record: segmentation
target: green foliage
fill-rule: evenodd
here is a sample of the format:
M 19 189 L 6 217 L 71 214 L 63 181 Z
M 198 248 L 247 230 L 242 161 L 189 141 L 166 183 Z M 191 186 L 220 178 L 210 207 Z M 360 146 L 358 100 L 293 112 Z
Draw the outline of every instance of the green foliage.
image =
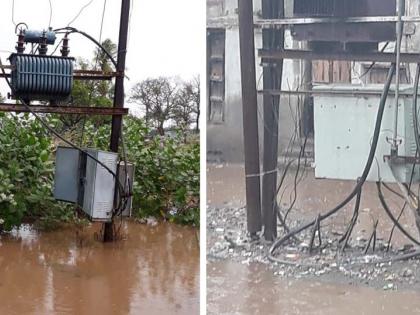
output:
M 173 137 L 155 136 L 151 137 L 150 133 L 143 120 L 135 117 L 130 116 L 124 119 L 124 137 L 128 160 L 135 164 L 136 170 L 133 193 L 133 209 L 136 216 L 141 217 L 153 216 L 162 217 L 177 223 L 199 225 L 199 176 L 200 170 L 199 145 L 198 141 L 191 141 L 185 144 L 183 135 L 179 133 Z M 86 139 L 92 140 L 87 144 L 107 151 L 110 135 L 110 128 L 107 124 L 98 128 L 89 122 L 86 126 Z
M 38 122 L 26 115 L 19 116 L 1 115 L 0 120 L 0 218 L 3 222 L 3 228 L 8 231 L 15 226 L 20 225 L 23 219 L 32 219 L 40 223 L 43 227 L 56 225 L 57 223 L 70 220 L 73 216 L 71 211 L 66 207 L 58 203 L 52 198 L 53 164 L 51 155 L 52 149 L 52 140 L 44 132 L 44 128 Z M 45 224 L 48 220 L 49 224 Z

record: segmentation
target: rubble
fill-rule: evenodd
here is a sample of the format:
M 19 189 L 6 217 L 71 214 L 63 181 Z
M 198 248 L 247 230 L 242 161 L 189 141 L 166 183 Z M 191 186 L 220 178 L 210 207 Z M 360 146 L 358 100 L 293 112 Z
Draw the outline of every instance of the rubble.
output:
M 336 230 L 330 231 L 322 229 L 322 247 L 315 249 L 312 255 L 309 254 L 309 234 L 300 234 L 298 242 L 287 244 L 278 254 L 278 258 L 287 261 L 288 264 L 272 263 L 267 259 L 267 254 L 271 245 L 261 238 L 252 241 L 246 232 L 246 209 L 229 207 L 224 209 L 207 207 L 208 255 L 208 260 L 233 260 L 245 265 L 257 263 L 263 264 L 272 269 L 274 276 L 298 279 L 313 279 L 344 283 L 357 283 L 387 290 L 396 290 L 402 288 L 420 288 L 420 281 L 416 276 L 419 265 L 417 260 L 412 260 L 392 263 L 388 262 L 374 263 L 384 257 L 391 257 L 412 252 L 414 248 L 410 243 L 398 248 L 392 249 L 386 254 L 387 242 L 381 239 L 377 240 L 375 253 L 370 249 L 367 255 L 363 255 L 363 251 L 368 241 L 365 237 L 357 237 L 351 247 L 347 247 L 342 254 L 337 240 L 344 234 Z M 294 222 L 290 228 L 297 226 L 302 222 Z

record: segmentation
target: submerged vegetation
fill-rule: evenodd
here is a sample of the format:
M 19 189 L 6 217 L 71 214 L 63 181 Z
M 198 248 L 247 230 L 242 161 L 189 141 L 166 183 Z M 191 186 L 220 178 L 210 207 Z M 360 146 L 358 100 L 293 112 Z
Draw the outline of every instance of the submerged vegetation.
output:
M 26 115 L 9 115 L 1 114 L 0 119 L 0 219 L 5 230 L 9 230 L 27 220 L 34 220 L 42 226 L 50 228 L 62 223 L 76 220 L 74 206 L 55 201 L 52 196 L 54 169 L 54 152 L 57 144 L 51 136 L 47 134 L 39 122 Z M 183 133 L 179 132 L 172 137 L 164 136 L 151 136 L 142 119 L 130 116 L 125 119 L 124 126 L 125 143 L 128 160 L 136 165 L 136 170 L 133 194 L 133 215 L 140 218 L 150 216 L 160 217 L 178 223 L 199 225 L 199 142 L 194 136 L 185 144 Z M 84 147 L 89 146 L 107 150 L 111 126 L 106 124 L 96 127 L 94 122 L 87 120 L 82 142 Z M 50 117 L 48 122 L 56 128 L 62 128 L 62 124 L 58 119 Z M 72 130 L 65 132 L 66 137 L 75 139 L 81 136 Z

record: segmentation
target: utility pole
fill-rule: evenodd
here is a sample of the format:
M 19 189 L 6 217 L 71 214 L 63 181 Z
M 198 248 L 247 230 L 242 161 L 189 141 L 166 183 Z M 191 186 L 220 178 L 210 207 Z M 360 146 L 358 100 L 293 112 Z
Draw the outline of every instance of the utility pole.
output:
M 120 23 L 119 36 L 117 62 L 117 75 L 115 83 L 114 103 L 113 108 L 123 108 L 125 96 L 124 87 L 126 55 L 127 51 L 128 30 L 129 26 L 130 6 L 130 0 L 122 0 Z M 119 141 L 121 135 L 122 123 L 122 115 L 118 116 L 113 116 L 112 121 L 112 127 L 110 143 L 110 151 L 118 153 Z M 104 225 L 104 242 L 110 242 L 114 240 L 113 222 L 106 222 Z M 113 204 L 117 204 L 117 200 L 115 200 Z M 117 198 L 117 192 L 114 197 Z
M 264 236 L 266 240 L 273 241 L 277 236 L 277 213 L 278 209 L 276 192 L 277 190 L 278 146 L 279 111 L 280 95 L 273 96 L 273 95 L 264 94 L 263 98 L 264 128 L 263 165 L 262 192 L 262 212 L 264 228 Z M 283 60 L 279 60 L 273 63 L 264 64 L 263 73 L 263 86 L 264 90 L 280 90 L 282 84 L 283 64 Z M 271 29 L 263 29 L 263 48 L 271 50 L 284 50 L 284 29 L 279 30 Z M 276 19 L 284 17 L 284 0 L 262 0 L 262 15 L 263 19 Z
M 242 96 L 243 123 L 244 139 L 245 166 L 246 188 L 247 227 L 252 237 L 261 230 L 261 207 L 259 151 L 258 126 L 258 118 L 256 81 L 255 58 L 254 28 L 253 13 L 253 4 L 252 0 L 238 0 L 240 52 L 241 72 Z

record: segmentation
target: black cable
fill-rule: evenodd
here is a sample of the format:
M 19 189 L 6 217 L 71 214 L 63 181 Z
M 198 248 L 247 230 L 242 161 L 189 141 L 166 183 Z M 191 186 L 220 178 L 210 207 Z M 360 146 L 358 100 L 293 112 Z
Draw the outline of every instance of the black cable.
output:
M 382 205 L 384 207 L 385 211 L 389 217 L 401 232 L 408 238 L 417 245 L 420 245 L 420 242 L 418 241 L 407 232 L 393 215 L 388 206 L 383 195 L 381 188 L 381 182 L 376 182 L 376 184 L 378 191 L 378 195 Z
M 384 112 L 386 101 L 396 66 L 393 62 L 388 72 L 387 79 L 381 96 L 377 115 L 372 143 L 368 158 L 360 180 L 349 195 L 339 204 L 325 214 L 320 216 L 320 220 L 324 220 L 337 212 L 354 198 L 364 184 L 370 171 L 375 155 L 379 139 L 382 120 Z M 294 230 L 275 242 L 274 242 L 269 251 L 268 258 L 271 261 L 275 262 L 276 259 L 273 255 L 274 251 L 285 242 L 295 235 L 314 225 L 315 221 L 314 220 Z
M 359 76 L 359 79 L 363 78 L 363 77 L 369 73 L 376 64 L 376 60 L 375 62 L 372 62 L 369 67 L 368 67 L 364 73 Z M 382 49 L 380 51 L 381 53 L 385 51 L 385 50 L 389 44 L 389 42 L 386 42 Z
M 94 0 L 91 0 L 83 6 L 79 11 L 75 17 L 67 24 L 67 26 L 71 26 L 69 25 L 72 24 L 81 14 Z
M 71 33 L 78 33 L 84 36 L 93 42 L 104 52 L 114 65 L 116 68 L 117 66 L 117 62 L 113 56 L 105 49 L 102 44 L 98 42 L 98 41 L 88 34 L 73 27 L 71 27 L 67 26 L 69 27 L 59 28 L 54 30 L 54 32 L 66 31 L 70 34 Z
M 302 157 L 305 153 L 306 146 L 308 137 L 305 137 L 305 139 L 303 145 L 300 150 L 298 158 L 298 163 L 296 172 L 294 178 L 294 198 L 289 207 L 286 211 L 284 217 L 284 218 L 285 223 L 290 212 L 293 208 L 297 200 L 297 187 L 299 183 L 298 182 L 298 177 L 301 165 L 301 159 Z
M 404 196 L 393 189 L 387 184 L 386 183 L 382 183 L 383 186 L 389 191 L 395 195 L 405 200 L 405 197 Z

